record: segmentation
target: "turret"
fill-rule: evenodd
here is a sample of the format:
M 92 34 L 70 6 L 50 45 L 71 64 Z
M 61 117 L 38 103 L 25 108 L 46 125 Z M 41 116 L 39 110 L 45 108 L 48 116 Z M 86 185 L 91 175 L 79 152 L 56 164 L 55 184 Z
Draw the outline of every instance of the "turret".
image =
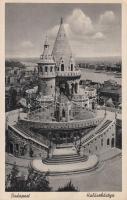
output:
M 38 63 L 38 75 L 39 81 L 38 86 L 38 90 L 40 97 L 42 100 L 47 98 L 50 99 L 50 95 L 53 99 L 54 98 L 55 92 L 55 79 L 56 75 L 55 70 L 55 63 L 52 56 L 49 52 L 49 44 L 47 36 L 46 35 L 46 40 L 45 40 L 43 53 L 40 57 L 40 61 Z

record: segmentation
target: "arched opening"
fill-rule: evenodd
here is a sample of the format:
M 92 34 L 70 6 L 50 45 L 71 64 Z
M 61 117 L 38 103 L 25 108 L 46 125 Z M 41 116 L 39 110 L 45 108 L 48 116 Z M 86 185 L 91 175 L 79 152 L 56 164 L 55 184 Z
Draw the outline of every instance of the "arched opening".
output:
M 53 71 L 53 67 L 51 65 L 50 70 L 51 73 Z
M 75 93 L 74 92 L 74 84 L 72 82 L 71 87 L 71 94 Z
M 45 72 L 49 71 L 48 70 L 48 67 L 46 65 L 45 67 Z
M 16 147 L 16 151 L 20 150 L 19 149 L 19 144 L 16 144 L 15 147 Z
M 71 71 L 73 71 L 73 64 L 71 64 Z
M 65 110 L 63 108 L 62 113 L 62 117 L 65 118 Z
M 92 102 L 92 108 L 94 111 L 95 107 L 95 102 Z
M 111 146 L 113 149 L 115 141 L 113 137 L 111 141 Z
M 9 151 L 12 155 L 14 152 L 14 147 L 13 143 L 9 143 Z
M 75 83 L 75 93 L 79 92 L 78 91 L 78 83 Z
M 61 71 L 64 71 L 64 64 L 61 64 Z
M 109 137 L 107 140 L 107 145 L 111 144 L 110 143 Z

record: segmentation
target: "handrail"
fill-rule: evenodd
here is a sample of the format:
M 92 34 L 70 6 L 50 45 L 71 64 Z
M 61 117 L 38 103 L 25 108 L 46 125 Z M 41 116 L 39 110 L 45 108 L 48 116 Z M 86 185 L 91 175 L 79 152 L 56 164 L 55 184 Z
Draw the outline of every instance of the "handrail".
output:
M 85 141 L 85 143 L 83 143 L 83 146 L 87 144 L 97 137 L 99 136 L 97 135 L 100 135 L 104 133 L 106 130 L 107 132 L 107 130 L 111 125 L 112 127 L 112 123 L 113 125 L 115 121 L 114 119 L 106 128 L 97 134 L 95 133 L 96 134 L 92 137 L 94 138 L 92 138 L 88 141 Z

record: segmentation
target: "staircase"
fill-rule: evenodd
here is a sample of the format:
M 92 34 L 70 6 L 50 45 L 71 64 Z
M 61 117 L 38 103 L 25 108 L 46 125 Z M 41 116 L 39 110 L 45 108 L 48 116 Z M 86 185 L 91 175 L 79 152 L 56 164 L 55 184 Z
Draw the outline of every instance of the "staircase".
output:
M 40 134 L 35 134 L 34 132 L 30 130 L 26 127 L 19 123 L 15 124 L 14 126 L 12 126 L 22 134 L 28 138 L 30 140 L 34 140 L 35 144 L 36 142 L 41 144 L 43 146 L 44 145 L 46 145 L 44 146 L 48 148 L 49 142 L 45 137 L 38 135 Z
M 97 135 L 103 132 L 103 130 L 104 130 L 110 125 L 111 121 L 110 120 L 106 120 L 102 126 L 100 126 L 102 127 L 98 129 L 94 134 L 90 134 L 85 140 L 84 143 L 85 141 L 85 143 L 93 138 Z
M 60 164 L 75 163 L 73 164 L 80 162 L 85 162 L 87 160 L 87 156 L 83 156 L 83 157 L 77 154 L 72 154 L 74 155 L 53 155 L 53 156 L 52 158 L 48 158 L 44 160 L 43 159 L 43 163 L 47 164 L 48 165 L 56 165 Z

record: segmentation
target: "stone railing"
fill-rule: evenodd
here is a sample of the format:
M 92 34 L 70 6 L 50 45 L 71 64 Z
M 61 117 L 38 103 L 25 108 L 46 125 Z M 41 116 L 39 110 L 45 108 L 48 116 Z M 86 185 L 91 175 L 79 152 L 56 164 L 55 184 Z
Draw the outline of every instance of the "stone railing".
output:
M 120 114 L 122 114 L 122 110 L 120 109 L 118 109 L 111 107 L 100 106 L 102 107 L 96 109 L 101 110 L 105 110 L 106 108 L 106 111 L 119 113 Z
M 100 135 L 104 134 L 115 122 L 116 121 L 111 121 L 113 122 L 109 123 L 109 125 L 101 131 L 97 131 L 100 129 L 100 126 L 98 130 L 94 130 L 96 131 L 88 136 L 90 137 L 84 138 L 84 140 L 82 142 L 83 147 L 84 146 L 88 144 L 93 140 L 99 136 Z M 102 124 L 102 126 L 103 126 L 103 125 Z
M 26 140 L 36 144 L 42 146 L 46 148 L 48 148 L 49 143 L 50 142 L 42 138 L 40 142 L 40 137 L 35 137 L 37 136 L 32 137 L 34 136 L 29 134 L 31 133 L 27 133 L 29 132 L 25 130 L 25 131 L 20 128 L 16 127 L 18 126 L 13 126 L 9 125 L 9 129 L 8 129 L 10 133 L 12 132 L 18 136 L 24 138 Z
M 31 127 L 51 130 L 55 129 L 54 130 L 62 129 L 66 130 L 64 129 L 76 129 L 85 128 L 89 127 L 96 126 L 100 123 L 101 120 L 102 122 L 102 118 L 98 117 L 99 118 L 95 118 L 84 120 L 75 120 L 67 122 L 41 122 L 38 120 L 31 120 L 25 119 L 27 120 L 22 120 L 20 121 L 26 125 L 26 126 Z
M 75 71 L 65 71 L 67 72 L 63 71 L 56 72 L 56 75 L 62 77 L 69 77 L 76 76 L 74 77 L 79 76 L 81 76 L 81 71 L 79 70 Z
M 46 74 L 45 72 L 44 74 L 40 73 L 39 72 L 39 77 L 42 78 L 51 78 L 56 77 L 56 73 L 55 72 L 51 72 Z

